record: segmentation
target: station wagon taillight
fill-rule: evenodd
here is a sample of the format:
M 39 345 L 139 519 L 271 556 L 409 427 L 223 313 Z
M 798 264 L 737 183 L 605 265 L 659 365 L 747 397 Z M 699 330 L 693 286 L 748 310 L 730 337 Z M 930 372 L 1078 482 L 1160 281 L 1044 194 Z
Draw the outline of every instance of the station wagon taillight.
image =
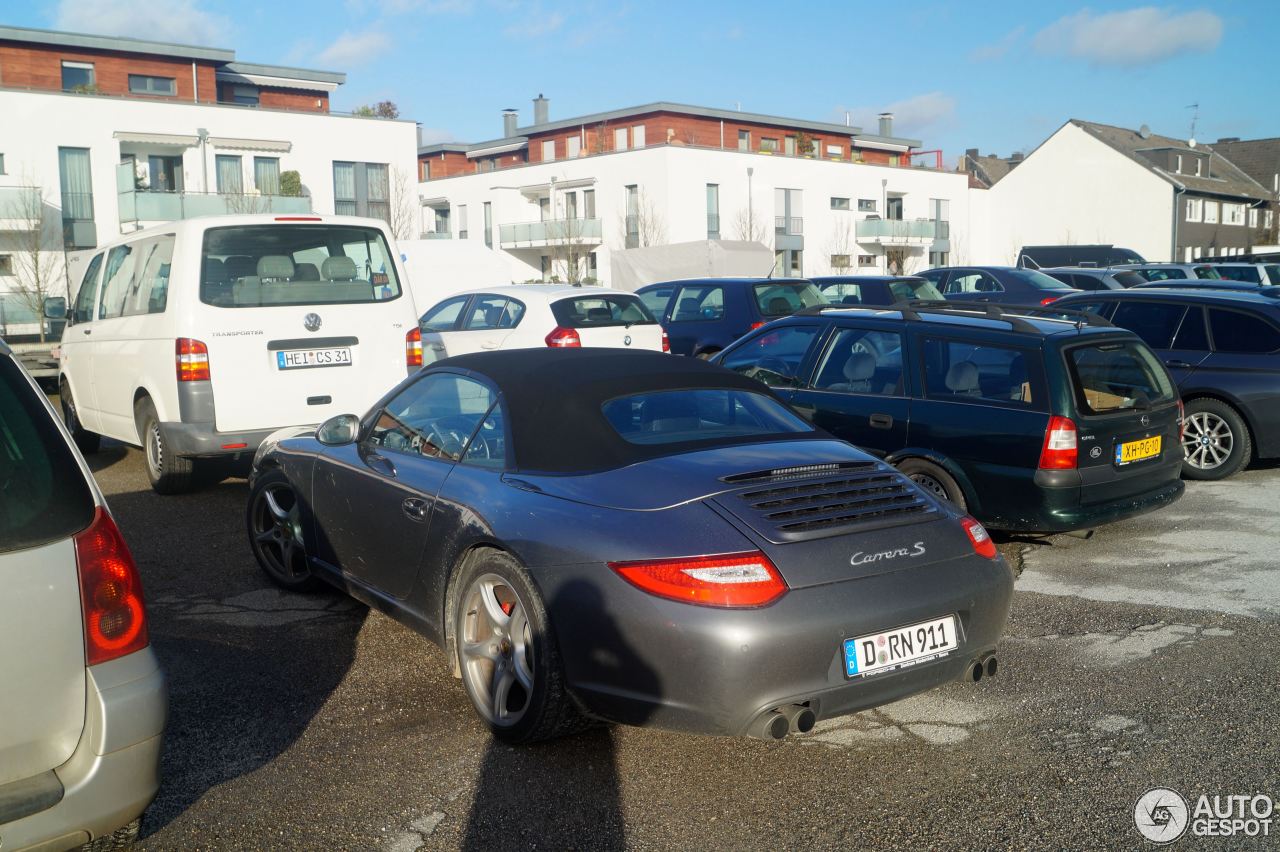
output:
M 575 329 L 563 327 L 556 327 L 545 337 L 545 342 L 548 347 L 555 348 L 562 348 L 581 347 L 581 342 L 580 337 Z
M 177 378 L 179 382 L 204 381 L 210 380 L 210 367 L 208 351 L 206 344 L 198 340 L 186 338 L 178 338 L 175 347 Z
M 423 366 L 423 348 L 420 327 L 416 326 L 408 331 L 405 336 L 405 354 L 407 367 L 419 367 Z
M 979 521 L 970 516 L 961 517 L 961 524 L 965 531 L 975 552 L 979 555 L 989 559 L 994 559 L 997 554 L 996 546 L 990 535 Z
M 85 630 L 86 665 L 93 666 L 139 651 L 148 645 L 149 639 L 139 573 L 126 544 L 111 516 L 103 507 L 97 507 L 92 525 L 74 537 Z
M 1038 468 L 1049 470 L 1074 469 L 1077 465 L 1078 451 L 1077 432 L 1073 421 L 1066 417 L 1054 414 L 1049 420 L 1046 430 Z
M 1056 301 L 1062 297 L 1054 296 L 1043 298 L 1040 302 L 1040 306 L 1046 306 Z
M 719 607 L 758 607 L 771 603 L 785 593 L 788 588 L 775 567 L 763 552 L 750 552 L 707 556 L 608 563 L 610 568 L 634 586 L 653 595 L 690 604 Z

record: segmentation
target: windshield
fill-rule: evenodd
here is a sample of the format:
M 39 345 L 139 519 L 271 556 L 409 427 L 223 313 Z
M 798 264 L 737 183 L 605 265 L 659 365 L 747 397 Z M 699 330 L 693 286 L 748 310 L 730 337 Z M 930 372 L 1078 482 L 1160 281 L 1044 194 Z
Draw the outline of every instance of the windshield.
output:
M 809 282 L 768 282 L 754 285 L 753 290 L 760 314 L 765 317 L 779 317 L 791 314 L 804 308 L 827 303 L 821 292 L 815 285 Z
M 1129 271 L 1122 271 L 1113 274 L 1113 278 L 1121 285 L 1126 288 L 1136 286 L 1143 283 L 1147 280 L 1140 273 Z
M 1060 280 L 1039 271 L 1026 269 L 1009 270 L 1008 274 L 1038 290 L 1061 290 L 1070 288 Z
M 932 282 L 926 279 L 913 279 L 900 280 L 891 282 L 888 286 L 894 301 L 931 300 L 944 301 L 944 297 Z
M 743 390 L 715 389 L 684 389 L 623 396 L 607 402 L 601 407 L 606 419 L 622 438 L 633 444 L 651 445 L 812 432 L 812 427 L 777 401 L 765 395 Z
M 552 304 L 552 311 L 558 325 L 569 328 L 580 328 L 643 325 L 653 325 L 657 322 L 639 297 L 632 295 L 594 295 L 562 299 Z
M 210 228 L 205 235 L 201 263 L 201 301 L 214 306 L 233 308 L 265 306 L 379 302 L 398 298 L 403 291 L 383 233 L 377 228 L 327 224 L 265 224 Z
M 1174 400 L 1174 389 L 1164 369 L 1146 345 L 1136 341 L 1103 343 L 1077 347 L 1069 351 L 1068 359 L 1074 376 L 1078 401 L 1087 413 L 1102 414 L 1131 409 L 1143 410 Z
M 1223 265 L 1216 267 L 1217 271 L 1222 279 L 1238 281 L 1258 284 L 1262 283 L 1259 269 L 1255 266 L 1233 266 Z

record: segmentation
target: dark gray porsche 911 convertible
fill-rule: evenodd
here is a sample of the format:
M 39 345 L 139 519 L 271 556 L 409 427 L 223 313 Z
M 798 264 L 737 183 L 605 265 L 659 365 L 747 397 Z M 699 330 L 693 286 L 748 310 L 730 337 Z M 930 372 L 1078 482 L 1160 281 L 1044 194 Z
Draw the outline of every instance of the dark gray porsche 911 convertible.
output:
M 325 580 L 441 644 L 476 709 L 500 739 L 524 743 L 574 731 L 592 719 L 699 732 L 777 738 L 811 729 L 817 720 L 860 711 L 963 677 L 976 679 L 995 672 L 994 646 L 1007 621 L 1013 576 L 981 525 L 924 493 L 894 469 L 806 424 L 758 382 L 697 360 L 627 350 L 549 349 L 481 353 L 446 359 L 403 381 L 362 418 L 344 414 L 312 430 L 277 433 L 264 443 L 255 460 L 247 518 L 251 547 L 268 576 L 287 589 L 304 589 Z

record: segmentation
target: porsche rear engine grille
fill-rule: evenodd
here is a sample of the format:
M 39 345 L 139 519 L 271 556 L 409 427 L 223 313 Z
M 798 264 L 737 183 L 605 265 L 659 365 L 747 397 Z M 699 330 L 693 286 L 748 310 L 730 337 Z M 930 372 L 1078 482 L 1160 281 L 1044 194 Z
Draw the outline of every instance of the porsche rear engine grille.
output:
M 726 506 L 761 533 L 782 540 L 812 537 L 858 527 L 895 525 L 936 511 L 933 504 L 896 471 L 877 466 L 865 472 L 851 473 L 843 470 L 840 475 L 749 489 L 736 494 L 737 506 L 726 500 Z

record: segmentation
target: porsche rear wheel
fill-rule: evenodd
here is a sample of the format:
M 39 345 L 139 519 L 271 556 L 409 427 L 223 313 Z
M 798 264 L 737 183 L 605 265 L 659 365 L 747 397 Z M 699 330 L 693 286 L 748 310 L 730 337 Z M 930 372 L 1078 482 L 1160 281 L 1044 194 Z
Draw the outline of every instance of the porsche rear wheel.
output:
M 458 576 L 452 615 L 456 651 L 463 684 L 472 705 L 497 739 L 514 744 L 535 742 L 570 734 L 589 725 L 565 687 L 563 669 L 544 603 L 524 569 L 509 555 L 494 550 L 468 560 Z

